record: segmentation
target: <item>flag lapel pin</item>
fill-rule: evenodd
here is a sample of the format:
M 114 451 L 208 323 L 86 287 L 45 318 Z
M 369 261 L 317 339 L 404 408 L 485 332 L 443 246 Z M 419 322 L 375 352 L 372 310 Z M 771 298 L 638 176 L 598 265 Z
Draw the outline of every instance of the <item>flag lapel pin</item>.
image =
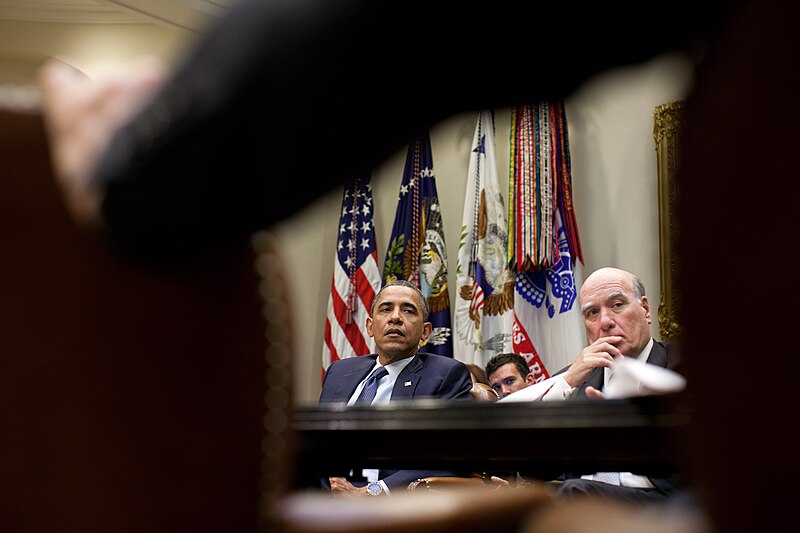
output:
M 412 382 L 410 381 L 405 381 L 404 384 L 405 387 L 409 387 L 412 386 Z

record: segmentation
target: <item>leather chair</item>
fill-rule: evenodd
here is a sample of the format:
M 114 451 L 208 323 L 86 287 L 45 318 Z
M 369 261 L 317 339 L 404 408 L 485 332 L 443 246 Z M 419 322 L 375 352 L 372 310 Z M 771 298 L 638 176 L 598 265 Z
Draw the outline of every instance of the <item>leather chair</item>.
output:
M 473 399 L 477 401 L 484 401 L 493 402 L 498 401 L 500 397 L 496 391 L 491 386 L 478 382 L 474 382 L 470 393 Z

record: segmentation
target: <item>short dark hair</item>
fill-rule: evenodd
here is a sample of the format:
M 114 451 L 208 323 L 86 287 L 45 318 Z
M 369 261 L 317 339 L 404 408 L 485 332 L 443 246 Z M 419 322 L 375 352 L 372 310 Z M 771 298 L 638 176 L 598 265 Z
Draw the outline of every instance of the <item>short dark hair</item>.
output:
M 419 295 L 422 305 L 423 317 L 424 321 L 428 321 L 430 311 L 427 299 L 418 287 L 406 280 L 395 280 L 384 285 L 376 294 L 372 302 L 370 309 L 370 316 L 373 315 L 375 306 L 379 299 L 380 295 L 387 287 L 398 286 L 406 287 L 414 290 Z
M 493 373 L 503 366 L 510 363 L 514 365 L 523 379 L 530 373 L 530 369 L 524 357 L 515 353 L 502 353 L 491 358 L 486 365 L 486 375 L 490 378 Z

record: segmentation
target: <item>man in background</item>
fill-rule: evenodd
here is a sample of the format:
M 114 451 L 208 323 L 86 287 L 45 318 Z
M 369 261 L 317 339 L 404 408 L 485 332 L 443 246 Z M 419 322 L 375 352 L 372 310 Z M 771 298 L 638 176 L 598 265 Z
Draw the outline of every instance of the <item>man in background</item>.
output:
M 495 356 L 490 359 L 486 366 L 486 371 L 491 387 L 503 398 L 512 393 L 534 384 L 534 376 L 530 373 L 530 369 L 525 359 L 521 355 L 514 353 L 503 353 Z

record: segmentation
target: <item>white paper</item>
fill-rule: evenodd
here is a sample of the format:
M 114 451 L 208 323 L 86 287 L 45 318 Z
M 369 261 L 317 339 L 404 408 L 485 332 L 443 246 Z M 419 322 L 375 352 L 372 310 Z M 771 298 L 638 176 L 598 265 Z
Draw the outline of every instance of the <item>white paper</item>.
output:
M 550 388 L 558 376 L 554 376 L 514 392 L 497 401 L 499 402 L 526 402 L 539 400 Z
M 613 366 L 613 372 L 603 390 L 604 397 L 608 399 L 616 399 L 650 395 L 673 393 L 683 390 L 687 384 L 684 377 L 674 371 L 655 365 L 649 364 L 634 358 L 622 358 L 616 360 Z

